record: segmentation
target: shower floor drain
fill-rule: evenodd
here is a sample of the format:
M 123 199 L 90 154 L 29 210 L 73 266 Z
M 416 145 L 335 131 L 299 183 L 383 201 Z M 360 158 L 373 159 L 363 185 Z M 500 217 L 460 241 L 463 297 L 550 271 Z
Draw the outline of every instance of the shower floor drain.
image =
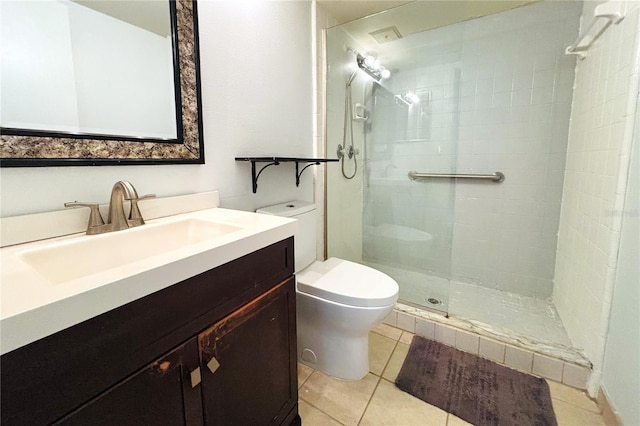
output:
M 442 301 L 440 299 L 434 298 L 429 298 L 428 297 L 427 302 L 433 305 L 438 305 L 442 304 Z

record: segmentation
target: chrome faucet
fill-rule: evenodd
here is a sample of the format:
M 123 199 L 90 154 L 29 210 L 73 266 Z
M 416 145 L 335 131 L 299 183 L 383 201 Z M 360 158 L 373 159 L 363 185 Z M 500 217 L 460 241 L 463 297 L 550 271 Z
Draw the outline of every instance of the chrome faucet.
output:
M 118 181 L 114 185 L 112 189 L 109 206 L 107 223 L 105 223 L 100 213 L 98 203 L 69 202 L 64 204 L 67 207 L 74 207 L 78 206 L 89 207 L 91 210 L 86 234 L 93 235 L 122 230 L 141 225 L 145 223 L 138 206 L 138 201 L 155 197 L 155 194 L 149 194 L 139 197 L 136 190 L 130 182 L 126 181 Z M 124 200 L 130 201 L 130 209 L 129 216 L 125 215 L 124 206 Z
M 127 181 L 119 181 L 114 184 L 111 192 L 107 224 L 111 224 L 111 229 L 107 232 L 123 230 L 130 227 L 127 216 L 125 215 L 124 208 L 124 200 L 133 200 L 138 198 L 137 192 L 131 183 Z

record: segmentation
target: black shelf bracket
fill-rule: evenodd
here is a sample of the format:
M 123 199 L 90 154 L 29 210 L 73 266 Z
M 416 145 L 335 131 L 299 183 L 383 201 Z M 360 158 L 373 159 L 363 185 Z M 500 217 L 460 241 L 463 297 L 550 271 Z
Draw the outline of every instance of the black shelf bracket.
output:
M 318 165 L 322 164 L 320 162 L 316 162 L 310 163 L 308 164 L 299 171 L 299 162 L 297 161 L 295 162 L 296 168 L 296 186 L 298 187 L 300 183 L 300 178 L 303 172 L 309 167 L 314 165 Z
M 296 170 L 296 186 L 299 186 L 302 173 L 309 167 L 313 165 L 320 165 L 321 163 L 338 162 L 338 159 L 299 158 L 293 157 L 236 157 L 234 161 L 251 162 L 251 167 L 252 189 L 253 193 L 257 193 L 257 184 L 260 174 L 267 168 L 271 166 L 276 166 L 284 162 L 295 162 Z M 256 163 L 269 163 L 264 166 L 256 173 Z M 300 171 L 300 163 L 306 164 Z

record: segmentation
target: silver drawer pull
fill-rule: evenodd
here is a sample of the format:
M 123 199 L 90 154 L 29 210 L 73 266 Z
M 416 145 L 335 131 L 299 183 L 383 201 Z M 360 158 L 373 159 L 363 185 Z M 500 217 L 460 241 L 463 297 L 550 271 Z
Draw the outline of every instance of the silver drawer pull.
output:
M 196 368 L 196 369 L 190 372 L 191 384 L 192 388 L 194 388 L 201 383 L 201 372 L 199 367 Z
M 216 358 L 214 356 L 207 364 L 207 366 L 211 372 L 211 373 L 215 373 L 220 366 L 220 365 Z

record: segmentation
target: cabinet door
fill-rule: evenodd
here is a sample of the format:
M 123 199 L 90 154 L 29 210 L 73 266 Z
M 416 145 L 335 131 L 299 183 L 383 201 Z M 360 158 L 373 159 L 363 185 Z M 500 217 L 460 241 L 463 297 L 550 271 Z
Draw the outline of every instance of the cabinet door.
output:
M 195 337 L 174 350 L 110 389 L 56 423 L 60 425 L 137 425 L 202 425 L 202 409 L 200 400 L 198 343 Z M 100 369 L 99 364 L 94 367 Z
M 256 425 L 281 424 L 297 403 L 295 316 L 295 295 L 294 278 L 289 278 L 258 298 L 231 314 L 200 334 L 198 338 L 201 352 L 202 372 L 202 396 L 205 425 Z

